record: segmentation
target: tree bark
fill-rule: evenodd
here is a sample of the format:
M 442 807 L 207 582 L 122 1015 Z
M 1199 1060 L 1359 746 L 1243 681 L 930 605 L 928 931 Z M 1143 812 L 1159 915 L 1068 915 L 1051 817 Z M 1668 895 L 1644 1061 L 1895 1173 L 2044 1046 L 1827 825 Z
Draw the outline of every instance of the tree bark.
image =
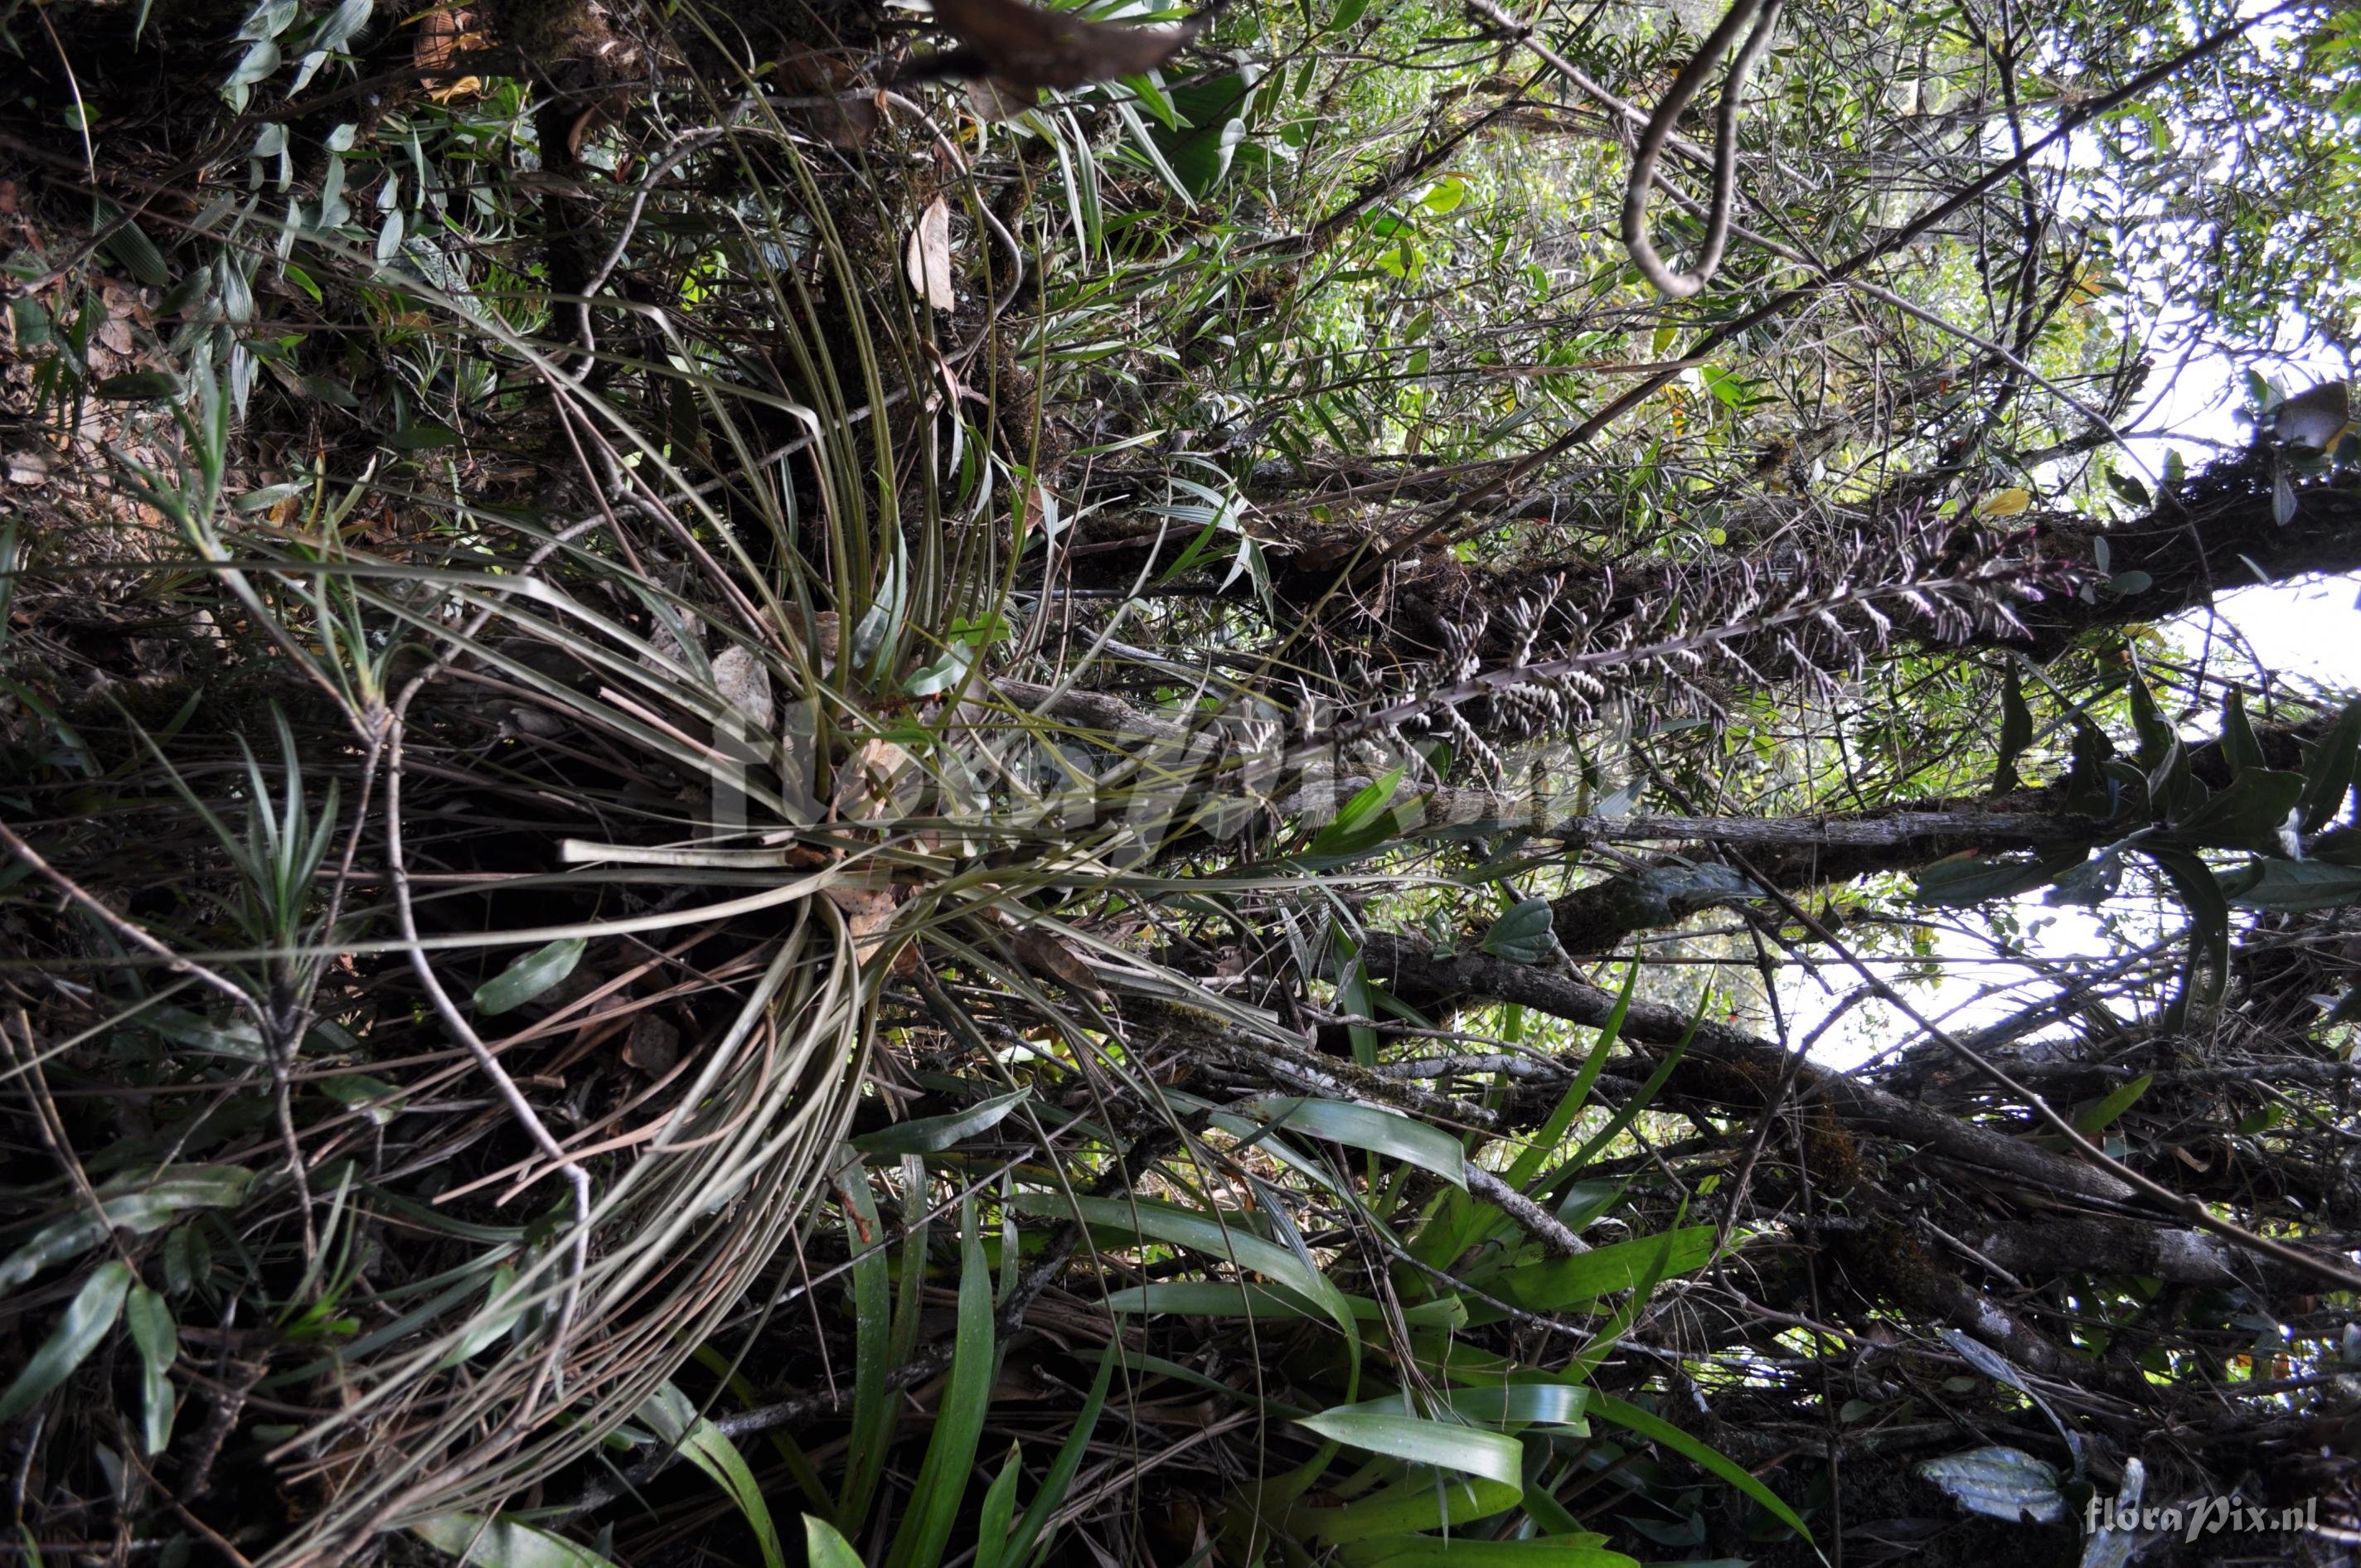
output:
M 2135 1197 L 2131 1187 L 2102 1170 L 1966 1121 L 1911 1103 L 1872 1085 L 1807 1063 L 1795 1067 L 1794 1099 L 1825 1103 L 1846 1122 L 1913 1143 L 1953 1159 L 2048 1189 L 2120 1203 Z M 1431 1005 L 1443 999 L 1476 997 L 1521 1005 L 1572 1022 L 1597 1027 L 1611 1014 L 1618 1000 L 1611 992 L 1545 969 L 1479 956 L 1437 957 L 1425 943 L 1390 934 L 1372 932 L 1361 950 L 1370 974 L 1413 1005 Z M 1633 1000 L 1621 1025 L 1623 1039 L 1666 1047 L 1689 1036 L 1688 1058 L 1727 1069 L 1707 1087 L 1725 1102 L 1732 1097 L 1730 1079 L 1751 1086 L 1765 1102 L 1790 1065 L 1788 1053 L 1772 1042 L 1711 1020 L 1699 1021 L 1664 1004 Z

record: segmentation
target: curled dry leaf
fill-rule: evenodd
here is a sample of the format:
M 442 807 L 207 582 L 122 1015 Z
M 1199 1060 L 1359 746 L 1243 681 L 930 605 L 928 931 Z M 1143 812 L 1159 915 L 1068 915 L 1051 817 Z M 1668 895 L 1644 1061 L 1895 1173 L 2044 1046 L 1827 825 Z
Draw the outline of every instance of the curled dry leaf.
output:
M 958 38 L 961 48 L 916 63 L 915 75 L 986 77 L 1028 103 L 1038 90 L 1073 88 L 1092 81 L 1145 72 L 1161 66 L 1204 30 L 1222 5 L 1217 2 L 1176 26 L 1151 27 L 1088 21 L 1068 13 L 1048 10 L 1016 0 L 933 0 L 937 20 Z
M 479 77 L 468 74 L 454 79 L 443 74 L 463 52 L 489 49 L 489 40 L 474 27 L 474 14 L 464 8 L 444 6 L 423 14 L 418 20 L 412 52 L 413 66 L 421 74 L 421 83 L 434 102 L 447 104 L 481 93 L 483 84 Z
M 1055 981 L 1101 1006 L 1112 1005 L 1112 999 L 1089 966 L 1054 934 L 1035 926 L 1017 932 L 1012 943 L 1014 951 L 1026 969 L 1041 977 Z
M 841 885 L 828 889 L 827 897 L 844 914 L 853 940 L 856 962 L 865 969 L 876 962 L 890 942 L 887 934 L 899 903 L 897 889 L 881 879 L 876 886 Z M 905 939 L 892 939 L 894 966 L 903 968 Z
M 925 780 L 910 752 L 892 742 L 873 740 L 859 746 L 837 772 L 834 811 L 836 820 L 881 825 L 910 813 Z
M 615 94 L 593 104 L 573 121 L 568 131 L 566 143 L 570 163 L 579 167 L 585 142 L 609 126 L 619 122 L 628 108 L 630 100 L 627 95 Z M 635 159 L 627 149 L 619 156 L 609 172 L 610 179 L 620 182 L 627 179 Z
M 911 287 L 935 310 L 949 311 L 956 307 L 951 278 L 948 205 L 939 194 L 926 208 L 909 241 L 906 257 L 906 270 Z
M 829 100 L 787 110 L 790 121 L 833 146 L 849 148 L 863 146 L 873 137 L 880 124 L 879 94 L 858 95 L 848 93 L 856 77 L 847 61 L 794 44 L 779 58 L 778 73 L 782 84 L 793 96 Z
M 1038 104 L 1037 94 L 1029 91 L 1019 91 L 988 78 L 980 78 L 968 84 L 968 93 L 972 111 L 980 121 L 996 122 L 1013 119 Z
M 642 667 L 659 674 L 669 674 L 686 663 L 686 651 L 680 639 L 667 623 L 658 620 L 652 627 L 647 639 L 652 652 L 640 654 L 636 662 Z
M 873 740 L 861 744 L 838 770 L 832 816 L 837 821 L 884 826 L 911 813 L 926 781 L 913 756 L 905 749 L 889 741 Z M 883 867 L 855 868 L 855 874 L 865 878 L 829 888 L 826 896 L 844 914 L 854 942 L 856 961 L 867 968 L 889 948 L 887 933 L 898 905 L 908 891 L 892 883 Z M 915 951 L 899 939 L 890 941 L 896 968 L 915 961 Z
M 626 1064 L 651 1079 L 660 1078 L 672 1069 L 678 1060 L 680 1036 L 676 1028 L 653 1013 L 643 1013 L 633 1023 L 621 1054 Z
M 825 610 L 815 613 L 810 635 L 807 640 L 801 639 L 818 673 L 824 676 L 832 672 L 840 657 L 841 620 L 838 611 Z
M 712 661 L 712 669 L 717 693 L 751 726 L 759 730 L 769 729 L 774 712 L 772 682 L 769 669 L 745 647 L 732 643 Z

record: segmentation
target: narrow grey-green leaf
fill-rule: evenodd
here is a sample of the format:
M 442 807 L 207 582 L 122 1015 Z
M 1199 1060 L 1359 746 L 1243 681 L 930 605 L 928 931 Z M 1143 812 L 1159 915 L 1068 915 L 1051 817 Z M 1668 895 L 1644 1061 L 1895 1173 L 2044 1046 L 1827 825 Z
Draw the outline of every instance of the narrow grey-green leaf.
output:
M 1464 1151 L 1457 1137 L 1395 1112 L 1343 1101 L 1293 1097 L 1277 1097 L 1258 1101 L 1239 1109 L 1283 1132 L 1326 1139 L 1378 1153 L 1425 1169 L 1464 1188 Z
M 498 1517 L 489 1520 L 476 1515 L 456 1513 L 438 1516 L 412 1527 L 414 1534 L 448 1555 L 481 1568 L 615 1568 L 610 1560 L 563 1538 L 516 1520 Z
M 576 968 L 587 946 L 587 938 L 577 937 L 557 939 L 516 959 L 497 975 L 478 987 L 473 997 L 476 1012 L 487 1017 L 507 1012 L 562 982 Z
M 95 1269 L 5 1393 L 0 1393 L 0 1422 L 16 1419 L 64 1382 L 113 1328 L 135 1277 L 127 1264 L 112 1257 Z
M 977 1102 L 962 1111 L 938 1116 L 914 1119 L 851 1139 L 851 1146 L 866 1156 L 881 1158 L 940 1152 L 996 1124 L 1029 1095 L 1030 1090 L 1022 1089 Z
M 1917 1473 L 1971 1511 L 2014 1523 L 2028 1519 L 2039 1523 L 2058 1523 L 2068 1516 L 2054 1466 L 2018 1449 L 1996 1444 L 1921 1463 Z
M 1298 1423 L 1319 1435 L 1409 1463 L 1474 1475 L 1521 1489 L 1521 1446 L 1514 1438 L 1464 1424 L 1400 1415 L 1373 1413 L 1347 1406 L 1303 1419 Z
M 160 1453 L 169 1443 L 174 1409 L 168 1372 L 177 1356 L 177 1327 L 162 1294 L 144 1285 L 134 1285 L 125 1302 L 125 1321 L 143 1365 L 143 1449 L 150 1456 Z

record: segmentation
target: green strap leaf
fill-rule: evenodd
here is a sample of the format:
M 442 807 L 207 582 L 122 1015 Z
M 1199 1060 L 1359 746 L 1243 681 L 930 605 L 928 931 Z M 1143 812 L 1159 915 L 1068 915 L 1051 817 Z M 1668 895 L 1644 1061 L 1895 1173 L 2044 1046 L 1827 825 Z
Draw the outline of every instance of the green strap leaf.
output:
M 1020 1446 L 1012 1442 L 1004 1464 L 986 1493 L 978 1520 L 975 1568 L 1002 1568 L 1014 1515 L 1015 1491 L 1022 1471 Z
M 1104 1304 L 1109 1311 L 1240 1318 L 1303 1320 L 1320 1313 L 1301 1294 L 1280 1287 L 1224 1280 L 1175 1280 L 1120 1288 L 1108 1294 Z M 1455 1295 L 1402 1307 L 1399 1316 L 1408 1327 L 1453 1330 L 1466 1325 L 1468 1315 L 1465 1302 Z M 1389 1313 L 1376 1301 L 1366 1297 L 1345 1296 L 1342 1299 L 1356 1321 L 1380 1323 L 1389 1321 Z
M 2221 746 L 2234 775 L 2248 768 L 2261 766 L 2265 760 L 2263 751 L 2247 716 L 2241 693 L 2234 686 L 2226 694 L 2224 705 Z
M 1344 1101 L 1297 1097 L 1272 1097 L 1238 1108 L 1279 1130 L 1328 1140 L 1372 1151 L 1425 1169 L 1464 1188 L 1464 1152 L 1457 1137 L 1392 1111 Z
M 866 1568 L 858 1553 L 832 1524 L 808 1514 L 804 1517 L 809 1568 Z
M 843 1485 L 838 1499 L 837 1521 L 855 1528 L 865 1516 L 881 1475 L 900 1406 L 884 1387 L 892 1352 L 892 1292 L 882 1220 L 869 1181 L 855 1154 L 842 1150 L 834 1185 L 847 1209 L 846 1241 L 851 1258 L 851 1300 L 856 1334 L 854 1395 Z
M 901 1123 L 850 1140 L 864 1156 L 881 1158 L 939 1153 L 994 1126 L 1030 1095 L 1030 1089 L 1022 1089 L 982 1101 L 959 1112 Z
M 1398 1414 L 1376 1413 L 1356 1407 L 1343 1407 L 1301 1420 L 1298 1423 L 1318 1435 L 1415 1464 L 1463 1472 L 1521 1490 L 1521 1445 L 1512 1437 L 1459 1423 Z
M 113 1328 L 135 1277 L 129 1266 L 119 1259 L 108 1259 L 92 1273 L 46 1338 L 0 1398 L 0 1422 L 16 1419 L 65 1381 Z
M 47 1266 L 73 1258 L 103 1242 L 110 1230 L 122 1229 L 141 1236 L 170 1224 L 186 1209 L 207 1207 L 234 1208 L 240 1202 L 252 1178 L 251 1170 L 231 1166 L 184 1167 L 145 1186 L 113 1180 L 100 1190 L 102 1217 L 80 1212 L 45 1226 L 0 1264 L 0 1290 L 20 1286 Z
M 412 1527 L 412 1532 L 430 1544 L 467 1564 L 480 1564 L 484 1568 L 616 1568 L 610 1560 L 563 1538 L 513 1519 L 455 1513 L 436 1517 Z
M 151 1456 L 161 1453 L 169 1442 L 174 1413 L 173 1392 L 167 1374 L 177 1356 L 177 1327 L 162 1294 L 142 1284 L 134 1284 L 124 1306 L 126 1325 L 143 1363 L 143 1409 L 142 1438 L 144 1452 Z
M 1716 1227 L 1698 1225 L 1610 1244 L 1574 1256 L 1527 1265 L 1502 1272 L 1494 1285 L 1494 1292 L 1511 1304 L 1533 1311 L 1555 1311 L 1615 1292 L 1637 1288 L 1653 1269 L 1662 1275 L 1677 1275 L 1703 1266 L 1712 1257 Z
M 664 1442 L 676 1446 L 681 1454 L 715 1480 L 730 1496 L 756 1537 L 766 1568 L 785 1568 L 784 1550 L 764 1495 L 735 1442 L 698 1412 L 686 1395 L 667 1382 L 641 1407 L 637 1416 Z
M 1657 1416 L 1595 1389 L 1589 1408 L 1592 1413 L 1676 1452 L 1745 1493 L 1809 1542 L 1813 1537 L 1800 1518 L 1781 1499 L 1752 1475 L 1726 1455 Z
M 1590 1391 L 1580 1385 L 1552 1381 L 1515 1383 L 1444 1390 L 1428 1398 L 1448 1409 L 1458 1420 L 1471 1423 L 1503 1426 L 1543 1424 L 1588 1430 L 1584 1415 Z M 1409 1393 L 1401 1392 L 1343 1408 L 1329 1414 L 1362 1413 L 1389 1415 L 1411 1415 Z
M 909 1508 L 886 1558 L 886 1568 L 931 1568 L 941 1559 L 964 1497 L 990 1399 L 996 1360 L 991 1273 L 986 1263 L 972 1198 L 961 1206 L 962 1258 L 952 1365 L 931 1438 L 913 1488 Z
M 1052 1516 L 1063 1502 L 1096 1428 L 1122 1349 L 1120 1339 L 1111 1340 L 1102 1354 L 1099 1368 L 1084 1402 L 1033 1499 L 1008 1539 L 1001 1560 L 1007 1568 L 1024 1568 L 1038 1542 L 1043 1540 Z
M 1396 1538 L 1420 1530 L 1453 1528 L 1503 1513 L 1520 1503 L 1522 1489 L 1504 1482 L 1421 1466 L 1410 1469 L 1400 1481 L 1337 1508 L 1293 1508 L 1287 1517 L 1288 1529 L 1298 1536 L 1334 1544 Z
M 572 973 L 587 947 L 586 938 L 561 938 L 520 957 L 474 992 L 473 1002 L 478 1014 L 489 1017 L 509 1011 L 556 986 Z

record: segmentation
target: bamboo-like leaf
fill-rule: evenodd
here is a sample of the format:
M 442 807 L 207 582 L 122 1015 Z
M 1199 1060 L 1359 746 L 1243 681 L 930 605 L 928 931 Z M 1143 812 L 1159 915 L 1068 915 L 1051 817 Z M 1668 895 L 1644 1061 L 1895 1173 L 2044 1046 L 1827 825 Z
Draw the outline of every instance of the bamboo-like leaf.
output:
M 1299 1420 L 1299 1424 L 1321 1436 L 1413 1464 L 1461 1472 L 1503 1484 L 1521 1492 L 1521 1447 L 1512 1437 L 1459 1423 L 1402 1415 L 1369 1412 L 1358 1407 L 1345 1407 Z
M 2210 1003 L 2221 995 L 2228 975 L 2230 938 L 2229 907 L 2218 880 L 2202 860 L 2191 851 L 2150 843 L 2142 846 L 2180 895 L 2191 918 L 2191 948 L 2180 982 L 2164 1014 L 2168 1029 L 2184 1025 L 2191 1003 L 2201 1001 Z M 2251 773 L 2246 778 L 2268 776 Z
M 1463 1188 L 1465 1156 L 1457 1137 L 1389 1110 L 1342 1101 L 1296 1097 L 1277 1097 L 1256 1102 L 1241 1109 L 1278 1129 L 1348 1145 L 1415 1165 Z
M 716 1481 L 729 1494 L 756 1538 L 766 1568 L 785 1568 L 784 1552 L 765 1496 L 734 1442 L 698 1412 L 686 1396 L 667 1382 L 639 1409 L 639 1418 L 664 1442 L 676 1446 L 684 1456 Z
M 2298 912 L 2339 907 L 2361 902 L 2361 869 L 2324 861 L 2296 861 L 2273 860 L 2254 862 L 2246 871 L 2224 875 L 2219 882 L 2228 904 L 2235 907 L 2279 912 Z
M 980 1102 L 961 1111 L 939 1116 L 915 1119 L 852 1138 L 850 1143 L 865 1156 L 880 1158 L 938 1153 L 993 1127 L 1030 1095 L 1030 1089 L 1021 1089 Z
M 162 1294 L 142 1284 L 133 1285 L 125 1302 L 125 1321 L 141 1358 L 143 1373 L 142 1436 L 144 1453 L 153 1457 L 168 1447 L 174 1413 L 174 1401 L 168 1373 L 177 1355 L 177 1327 Z
M 2077 1128 L 2088 1135 L 2102 1133 L 2141 1098 L 2153 1083 L 2154 1074 L 2147 1072 L 2111 1091 L 2075 1122 Z
M 2221 738 L 2222 750 L 2233 771 L 2234 776 L 2246 768 L 2262 766 L 2266 760 L 2259 741 L 2246 714 L 2242 693 L 2233 685 L 2224 696 Z
M 473 998 L 478 1014 L 493 1017 L 524 1003 L 560 983 L 575 970 L 587 946 L 587 939 L 578 936 L 557 939 L 515 959 L 501 971 L 478 988 Z
M 1590 1412 L 1682 1454 L 1753 1498 L 1808 1542 L 1813 1539 L 1806 1524 L 1777 1495 L 1735 1461 L 1656 1415 L 1596 1390 L 1588 1407 Z
M 609 1559 L 561 1537 L 514 1519 L 456 1513 L 439 1516 L 412 1527 L 414 1534 L 462 1563 L 485 1568 L 616 1568 Z
M 1378 1551 L 1369 1556 L 1349 1548 L 1340 1555 L 1354 1568 L 1641 1568 L 1636 1559 L 1604 1547 L 1605 1536 L 1585 1534 L 1499 1541 L 1441 1537 L 1419 1537 L 1398 1542 L 1378 1542 Z
M 1012 1442 L 1002 1466 L 986 1493 L 978 1517 L 975 1568 L 1000 1568 L 1005 1552 L 1014 1517 L 1016 1487 L 1021 1475 L 1022 1464 L 1020 1446 Z
M 1634 1288 L 1658 1263 L 1658 1253 L 1670 1240 L 1670 1250 L 1660 1266 L 1663 1275 L 1677 1275 L 1705 1266 L 1713 1255 L 1715 1226 L 1699 1225 L 1611 1244 L 1574 1256 L 1528 1265 L 1504 1271 L 1493 1284 L 1494 1291 L 1512 1304 L 1533 1311 L 1556 1311 L 1621 1290 Z
M 2304 772 L 2307 781 L 2301 805 L 2301 829 L 2307 833 L 2318 832 L 2343 809 L 2361 764 L 2361 697 L 2348 704 L 2323 740 L 2311 751 Z
M 94 1270 L 5 1393 L 0 1393 L 0 1421 L 16 1419 L 65 1381 L 113 1328 L 135 1276 L 122 1260 L 110 1257 Z
M 805 1515 L 807 1551 L 809 1568 L 866 1568 L 858 1553 L 833 1525 L 814 1516 Z
M 963 1498 L 989 1403 L 996 1360 L 991 1274 L 985 1260 L 977 1216 L 972 1198 L 961 1208 L 961 1267 L 952 1365 L 932 1435 L 917 1477 L 908 1510 L 888 1552 L 884 1568 L 934 1568 L 941 1557 Z
M 1404 768 L 1397 767 L 1359 790 L 1313 837 L 1307 852 L 1315 856 L 1359 854 L 1398 836 L 1399 825 L 1390 806 L 1403 777 Z
M 1092 1386 L 1039 1488 L 1007 1540 L 1002 1560 L 1006 1568 L 1026 1568 L 1038 1544 L 1045 1541 L 1050 1519 L 1063 1502 L 1097 1426 L 1114 1373 L 1120 1360 L 1120 1340 L 1111 1340 L 1102 1354 L 1099 1367 Z

